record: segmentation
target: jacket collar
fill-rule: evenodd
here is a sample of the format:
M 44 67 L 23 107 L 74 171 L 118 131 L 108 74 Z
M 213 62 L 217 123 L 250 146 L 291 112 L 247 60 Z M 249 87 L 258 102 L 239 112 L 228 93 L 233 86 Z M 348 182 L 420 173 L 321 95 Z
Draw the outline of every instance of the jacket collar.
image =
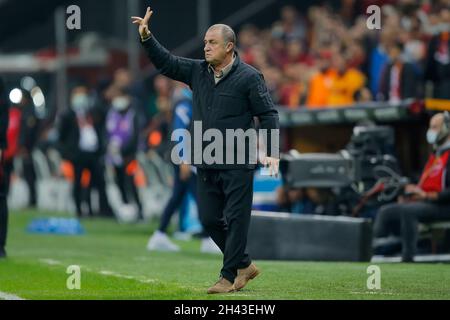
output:
M 234 61 L 232 65 L 231 69 L 228 73 L 228 74 L 233 72 L 236 69 L 240 62 L 241 61 L 239 55 L 237 51 L 234 51 Z M 205 71 L 209 73 L 211 73 L 210 68 L 210 64 L 205 61 L 207 60 L 204 60 L 203 65 L 204 63 L 204 67 L 203 71 Z M 223 76 L 226 77 L 226 76 L 227 75 Z

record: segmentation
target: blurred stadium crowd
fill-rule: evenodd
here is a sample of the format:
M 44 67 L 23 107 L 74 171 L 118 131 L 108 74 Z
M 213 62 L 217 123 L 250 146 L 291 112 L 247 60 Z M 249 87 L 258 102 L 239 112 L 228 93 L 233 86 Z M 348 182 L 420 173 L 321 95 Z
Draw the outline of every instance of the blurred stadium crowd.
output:
M 388 1 L 342 1 L 339 11 L 329 5 L 311 6 L 306 13 L 299 13 L 293 6 L 282 7 L 280 20 L 275 22 L 270 28 L 259 29 L 252 25 L 246 25 L 241 28 L 238 35 L 238 42 L 244 61 L 255 66 L 263 72 L 276 103 L 294 109 L 304 106 L 311 108 L 346 106 L 359 102 L 378 101 L 388 101 L 395 102 L 408 98 L 422 98 L 425 94 L 438 98 L 449 98 L 449 90 L 450 72 L 448 63 L 449 55 L 448 49 L 450 16 L 449 1 L 416 1 L 410 0 Z M 366 10 L 370 4 L 383 4 L 381 12 L 382 29 L 376 31 L 368 28 Z M 426 80 L 434 85 L 432 92 L 426 91 Z

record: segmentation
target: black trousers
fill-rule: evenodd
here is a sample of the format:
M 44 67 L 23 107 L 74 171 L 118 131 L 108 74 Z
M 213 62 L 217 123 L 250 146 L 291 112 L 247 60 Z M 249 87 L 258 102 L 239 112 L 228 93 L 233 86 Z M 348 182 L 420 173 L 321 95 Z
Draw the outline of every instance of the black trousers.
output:
M 182 181 L 180 178 L 180 168 L 178 165 L 174 165 L 174 183 L 171 197 L 168 202 L 162 214 L 159 229 L 162 232 L 166 232 L 170 222 L 171 218 L 175 212 L 180 206 L 186 194 L 191 191 L 197 203 L 196 184 L 197 180 L 196 176 L 193 172 L 187 181 Z
M 92 188 L 96 188 L 98 192 L 99 196 L 100 216 L 112 217 L 113 213 L 106 195 L 106 185 L 104 175 L 104 167 L 98 156 L 96 154 L 87 152 L 82 154 L 77 161 L 74 161 L 74 182 L 73 195 L 76 207 L 78 217 L 82 217 L 82 204 L 83 200 L 86 200 L 90 216 L 94 215 L 92 210 L 91 199 L 91 192 Z M 84 169 L 89 170 L 91 178 L 90 179 L 90 183 L 87 190 L 83 190 L 82 181 L 82 174 Z M 87 191 L 84 195 L 83 191 Z
M 416 251 L 416 247 L 418 238 L 418 222 L 426 223 L 444 220 L 450 220 L 450 205 L 440 205 L 429 202 L 412 202 L 410 203 L 395 203 L 382 206 L 376 216 L 374 226 L 374 237 L 385 237 L 392 233 L 396 230 L 400 230 L 402 241 L 402 256 L 403 260 L 408 261 L 412 260 Z
M 10 176 L 13 168 L 12 162 L 7 162 L 0 158 L 0 250 L 6 246 L 6 242 L 8 225 L 8 214 L 7 197 L 9 189 Z M 3 151 L 2 156 L 3 158 Z
M 29 206 L 34 207 L 36 206 L 37 202 L 36 181 L 36 174 L 33 159 L 30 154 L 28 155 L 23 157 L 23 171 L 24 179 L 28 186 L 30 192 L 29 205 Z
M 142 205 L 139 196 L 137 188 L 134 182 L 134 175 L 127 174 L 126 169 L 126 164 L 121 166 L 114 166 L 115 176 L 115 181 L 119 189 L 122 199 L 125 204 L 130 204 L 131 200 L 129 195 L 129 191 L 130 191 L 138 209 L 138 217 L 143 220 Z
M 224 254 L 221 275 L 226 279 L 233 283 L 237 273 L 237 269 L 247 268 L 252 262 L 246 249 L 248 231 L 250 222 L 253 194 L 253 180 L 254 170 L 226 170 L 198 169 L 197 173 L 197 196 L 200 220 L 206 231 Z

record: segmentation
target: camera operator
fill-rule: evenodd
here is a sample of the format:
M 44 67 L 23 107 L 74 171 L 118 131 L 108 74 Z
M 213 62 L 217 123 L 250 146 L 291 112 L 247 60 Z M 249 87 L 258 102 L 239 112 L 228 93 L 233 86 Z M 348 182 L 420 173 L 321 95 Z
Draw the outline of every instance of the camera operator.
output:
M 400 225 L 400 232 L 402 240 L 402 261 L 407 262 L 413 262 L 418 236 L 418 222 L 426 223 L 443 220 L 450 220 L 450 174 L 446 173 L 450 171 L 450 116 L 446 113 L 438 113 L 431 118 L 429 128 L 427 132 L 427 142 L 433 146 L 433 152 L 430 156 L 424 169 L 419 182 L 417 185 L 410 184 L 405 187 L 404 194 L 400 196 L 397 203 L 385 205 L 381 207 L 375 220 L 374 229 L 374 237 L 376 238 L 388 236 L 395 226 Z

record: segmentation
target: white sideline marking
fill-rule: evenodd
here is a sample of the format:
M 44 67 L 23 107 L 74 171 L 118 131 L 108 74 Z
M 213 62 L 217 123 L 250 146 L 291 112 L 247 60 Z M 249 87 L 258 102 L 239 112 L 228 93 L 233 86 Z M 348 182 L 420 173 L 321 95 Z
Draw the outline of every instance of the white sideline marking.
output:
M 125 275 L 111 271 L 107 270 L 102 270 L 99 272 L 95 272 L 106 276 L 112 276 L 114 277 L 126 279 L 133 280 L 143 283 L 154 283 L 158 281 L 155 279 L 144 278 L 140 278 L 128 275 Z
M 1 292 L 0 290 L 0 299 L 5 300 L 25 300 L 25 299 L 13 294 L 5 293 L 7 292 Z
M 359 292 L 355 291 L 351 291 L 350 294 L 363 295 L 378 295 L 376 294 L 385 295 L 399 295 L 397 294 L 392 292 L 388 292 L 370 291 Z
M 132 280 L 139 281 L 137 282 L 148 284 L 161 282 L 157 279 L 148 278 L 142 277 L 138 277 L 117 273 L 113 271 L 107 270 L 103 270 L 97 271 L 80 265 L 82 269 L 88 272 L 96 273 L 101 275 L 114 277 Z M 65 265 L 60 261 L 52 259 L 39 259 L 40 262 L 45 264 L 52 265 Z M 194 290 L 199 289 L 188 286 L 179 285 L 179 287 L 183 289 Z M 240 293 L 233 293 L 229 295 L 242 296 L 250 296 L 250 294 Z
M 115 271 L 103 270 L 97 271 L 89 268 L 80 266 L 84 271 L 100 274 L 106 276 L 110 276 L 120 278 L 131 280 L 134 280 L 143 283 L 154 283 L 159 281 L 155 279 L 146 278 L 142 277 L 136 277 L 128 275 L 126 275 L 114 272 Z M 62 265 L 64 264 L 60 261 L 52 259 L 39 259 L 39 261 L 45 264 L 52 265 Z
M 61 265 L 63 264 L 59 261 L 52 259 L 40 259 L 39 261 L 46 264 L 51 265 Z

